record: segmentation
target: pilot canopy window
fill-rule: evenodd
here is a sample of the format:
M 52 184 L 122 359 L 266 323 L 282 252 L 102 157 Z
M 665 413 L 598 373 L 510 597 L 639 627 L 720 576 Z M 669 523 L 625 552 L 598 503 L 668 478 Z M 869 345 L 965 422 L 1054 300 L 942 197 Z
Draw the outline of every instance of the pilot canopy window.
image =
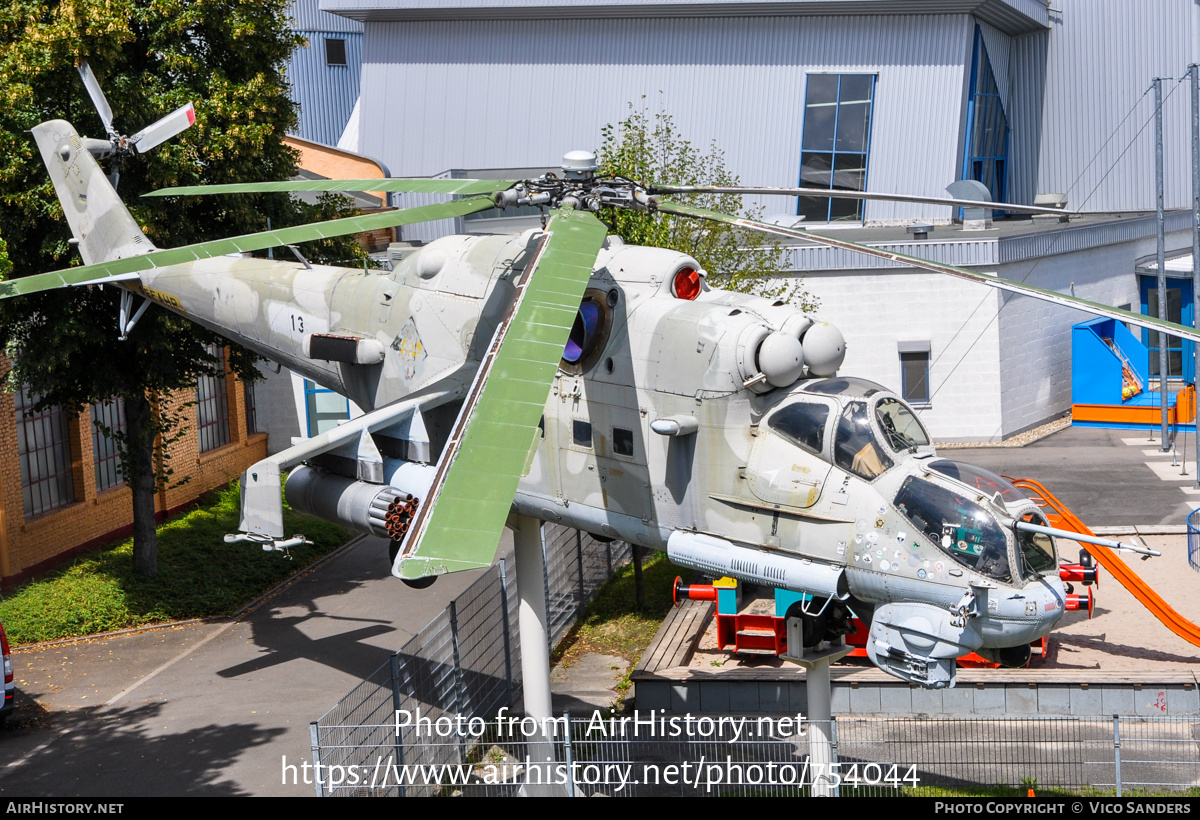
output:
M 824 449 L 824 432 L 829 413 L 829 407 L 823 404 L 795 403 L 783 407 L 768 419 L 768 426 L 782 436 L 814 454 L 821 455 Z
M 836 465 L 866 480 L 872 480 L 893 466 L 893 462 L 879 446 L 871 426 L 866 404 L 861 402 L 849 402 L 838 419 L 834 450 L 834 460 Z
M 885 434 L 885 440 L 892 450 L 898 453 L 921 446 L 926 446 L 930 444 L 928 436 L 909 408 L 896 399 L 884 398 L 879 401 L 876 407 L 876 419 Z

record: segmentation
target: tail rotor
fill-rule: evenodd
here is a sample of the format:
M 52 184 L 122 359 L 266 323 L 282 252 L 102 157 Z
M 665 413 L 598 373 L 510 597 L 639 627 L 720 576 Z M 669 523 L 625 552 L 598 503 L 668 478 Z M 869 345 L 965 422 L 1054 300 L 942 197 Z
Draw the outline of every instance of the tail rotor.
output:
M 120 167 L 129 156 L 143 154 L 185 130 L 195 122 L 194 105 L 190 102 L 163 117 L 131 136 L 126 136 L 117 131 L 113 123 L 113 111 L 93 71 L 85 59 L 80 61 L 77 68 L 88 94 L 99 115 L 107 133 L 108 140 L 92 139 L 83 139 L 82 144 L 97 160 L 112 157 L 109 181 L 115 189 L 119 179 Z

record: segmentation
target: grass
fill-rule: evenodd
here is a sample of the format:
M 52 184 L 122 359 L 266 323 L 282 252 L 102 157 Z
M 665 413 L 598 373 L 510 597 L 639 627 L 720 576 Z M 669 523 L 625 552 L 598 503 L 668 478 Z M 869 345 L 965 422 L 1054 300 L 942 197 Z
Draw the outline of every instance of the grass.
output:
M 680 570 L 669 562 L 664 553 L 654 553 L 643 560 L 646 603 L 644 608 L 637 608 L 633 564 L 626 565 L 596 592 L 583 617 L 560 643 L 552 659 L 554 664 L 570 665 L 584 654 L 593 653 L 619 656 L 628 660 L 632 670 L 651 641 L 672 606 L 672 584 Z M 628 688 L 627 675 L 623 687 Z
M 199 617 L 229 615 L 285 578 L 345 542 L 349 532 L 339 526 L 292 512 L 285 504 L 284 525 L 286 534 L 302 532 L 315 544 L 289 549 L 291 560 L 284 554 L 264 551 L 251 543 L 225 544 L 222 536 L 238 530 L 239 493 L 237 482 L 203 496 L 198 507 L 158 527 L 158 571 L 154 580 L 135 575 L 132 568 L 132 537 L 98 549 L 3 596 L 0 602 L 0 617 L 12 645 L 88 635 L 116 629 Z

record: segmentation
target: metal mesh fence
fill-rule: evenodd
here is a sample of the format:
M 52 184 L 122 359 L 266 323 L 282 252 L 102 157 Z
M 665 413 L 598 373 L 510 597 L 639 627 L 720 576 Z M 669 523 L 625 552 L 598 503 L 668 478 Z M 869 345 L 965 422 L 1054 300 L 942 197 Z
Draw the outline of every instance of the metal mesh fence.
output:
M 1200 509 L 1191 511 L 1187 519 L 1188 555 L 1189 564 L 1195 569 L 1200 571 Z
M 318 795 L 433 794 L 441 787 L 399 785 L 394 778 L 382 787 L 379 772 L 391 765 L 464 765 L 477 743 L 470 743 L 456 727 L 444 743 L 428 743 L 427 720 L 436 740 L 436 727 L 467 718 L 494 714 L 500 707 L 511 705 L 520 668 L 516 580 L 502 560 L 476 581 L 384 664 L 311 726 L 313 761 L 326 771 L 344 773 L 345 777 L 321 778 L 315 787 Z M 586 534 L 560 526 L 544 526 L 549 627 L 552 643 L 562 639 L 596 589 L 631 556 L 629 545 L 620 542 L 602 543 Z M 396 713 L 407 715 L 413 725 L 396 728 Z
M 1197 795 L 1200 791 L 1200 719 L 1126 717 L 945 719 L 839 717 L 821 733 L 812 725 L 772 716 L 713 716 L 703 718 L 659 715 L 641 722 L 558 718 L 544 729 L 548 742 L 537 736 L 538 728 L 509 719 L 463 727 L 457 737 L 422 737 L 419 756 L 406 748 L 418 765 L 401 765 L 398 753 L 380 747 L 381 757 L 367 761 L 357 777 L 373 781 L 374 793 L 510 797 L 518 793 L 628 796 L 800 796 L 812 794 L 817 777 L 837 796 L 1024 796 L 1030 788 L 1040 795 Z M 831 737 L 832 765 L 818 770 L 814 748 L 820 734 Z M 330 779 L 349 779 L 345 772 L 328 772 Z

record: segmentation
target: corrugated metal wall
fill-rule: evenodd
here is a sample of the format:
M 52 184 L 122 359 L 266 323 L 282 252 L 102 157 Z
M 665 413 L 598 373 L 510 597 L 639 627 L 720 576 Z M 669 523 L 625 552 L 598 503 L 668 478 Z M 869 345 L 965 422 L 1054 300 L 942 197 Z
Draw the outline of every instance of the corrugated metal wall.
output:
M 287 12 L 293 22 L 293 28 L 303 31 L 323 31 L 361 33 L 363 28 L 360 22 L 320 10 L 320 0 L 294 0 Z
M 798 182 L 806 72 L 877 73 L 868 184 L 872 189 L 937 194 L 957 176 L 964 92 L 974 23 L 968 15 L 922 17 L 764 18 L 389 23 L 368 23 L 363 75 L 362 152 L 381 158 L 397 174 L 433 174 L 449 168 L 553 165 L 569 149 L 599 147 L 602 126 L 625 117 L 630 102 L 673 113 L 680 133 L 701 146 L 714 140 L 725 152 L 728 166 L 746 183 L 792 185 Z M 882 203 L 867 206 L 870 220 L 949 216 L 949 209 Z M 768 213 L 794 213 L 794 199 L 778 198 L 763 203 Z
M 1152 95 L 1145 93 L 1155 76 L 1180 77 L 1196 56 L 1192 45 L 1194 8 L 1191 0 L 1056 0 L 1051 16 L 1038 187 L 1040 192 L 1068 192 L 1070 206 L 1094 211 L 1154 210 L 1154 139 Z M 1184 83 L 1165 102 L 1166 207 L 1190 207 L 1189 92 Z M 1176 83 L 1165 82 L 1164 96 Z M 1132 109 L 1133 114 L 1122 125 L 1122 120 Z
M 300 138 L 335 146 L 358 99 L 363 47 L 363 24 L 319 10 L 319 0 L 297 0 L 289 10 L 294 30 L 308 39 L 308 45 L 297 48 L 288 62 L 286 70 L 293 92 L 292 97 L 300 105 L 299 125 L 296 133 Z M 327 66 L 324 41 L 326 37 L 344 40 L 346 45 L 346 66 Z
M 1052 190 L 1038 187 L 1038 171 L 1041 146 L 1043 104 L 1046 80 L 1046 56 L 1049 34 L 1043 31 L 1014 38 L 1010 41 L 1009 61 L 1009 97 L 1005 110 L 1009 118 L 1010 129 L 1008 189 L 1010 198 L 1015 202 L 1031 203 L 1036 194 Z
M 328 145 L 336 145 L 358 98 L 363 42 L 362 34 L 331 32 L 299 31 L 309 40 L 309 46 L 296 49 L 287 66 L 287 73 L 293 89 L 293 98 L 301 106 L 297 135 L 304 139 Z M 323 40 L 327 36 L 345 40 L 347 66 L 326 66 L 325 48 Z

